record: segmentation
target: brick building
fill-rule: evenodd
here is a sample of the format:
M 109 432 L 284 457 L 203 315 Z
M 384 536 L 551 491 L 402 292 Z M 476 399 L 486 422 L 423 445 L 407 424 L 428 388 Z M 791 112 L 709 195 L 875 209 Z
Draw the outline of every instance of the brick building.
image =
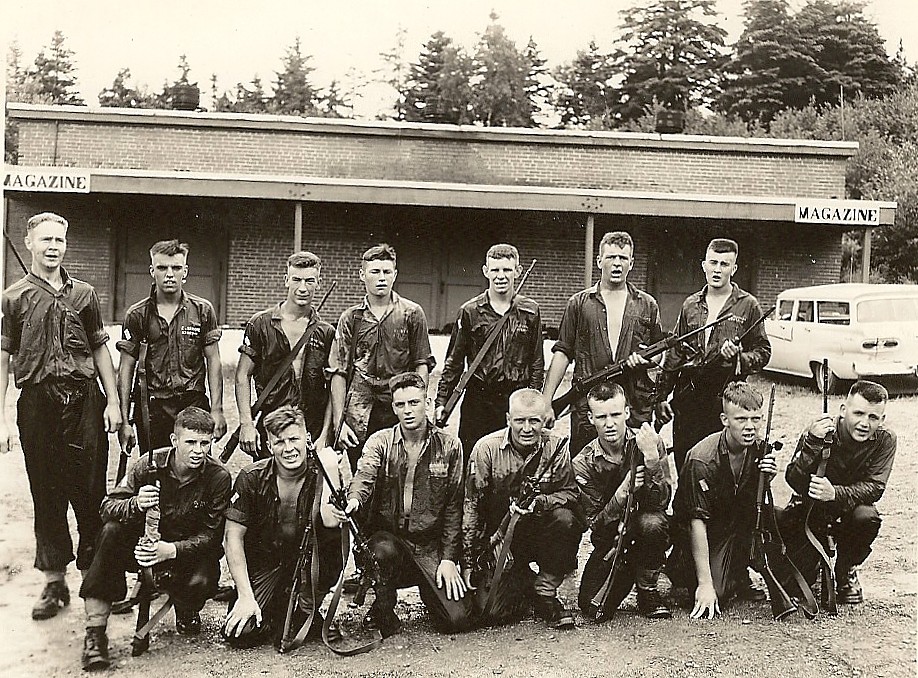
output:
M 630 280 L 657 296 L 667 324 L 672 323 L 683 298 L 704 284 L 699 262 L 710 237 L 733 237 L 741 246 L 737 281 L 767 304 L 784 288 L 839 280 L 842 232 L 858 225 L 869 228 L 893 222 L 895 204 L 843 201 L 846 161 L 858 149 L 856 143 L 465 127 L 266 116 L 10 104 L 7 113 L 19 126 L 19 165 L 6 167 L 6 225 L 13 243 L 21 243 L 27 216 L 46 209 L 62 213 L 72 223 L 67 268 L 97 287 L 108 319 L 119 322 L 126 307 L 149 290 L 148 247 L 156 240 L 178 236 L 191 244 L 189 289 L 214 300 L 221 322 L 236 327 L 254 312 L 282 298 L 283 260 L 298 247 L 313 250 L 324 259 L 323 278 L 340 284 L 323 315 L 334 318 L 363 292 L 356 273 L 360 252 L 378 241 L 391 242 L 399 253 L 397 290 L 424 305 L 433 329 L 452 322 L 459 304 L 483 288 L 480 265 L 488 245 L 504 240 L 518 245 L 524 264 L 539 259 L 526 291 L 543 305 L 546 326 L 556 329 L 567 297 L 594 279 L 597 242 L 607 230 L 627 229 L 636 241 L 636 262 Z M 77 176 L 71 181 L 35 180 L 42 176 Z M 20 274 L 8 264 L 7 281 Z

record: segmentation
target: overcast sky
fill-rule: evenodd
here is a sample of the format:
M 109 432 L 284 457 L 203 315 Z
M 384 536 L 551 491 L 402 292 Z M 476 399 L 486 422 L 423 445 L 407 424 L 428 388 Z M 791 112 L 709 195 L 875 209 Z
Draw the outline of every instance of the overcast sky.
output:
M 24 61 L 29 64 L 56 29 L 62 30 L 75 54 L 82 94 L 87 103 L 96 104 L 98 91 L 111 83 L 119 68 L 130 67 L 135 82 L 158 90 L 166 79 L 175 80 L 179 54 L 187 54 L 192 78 L 208 93 L 211 73 L 217 73 L 220 89 L 231 89 L 237 81 L 247 82 L 258 73 L 269 90 L 285 49 L 300 35 L 305 53 L 313 55 L 315 85 L 326 86 L 333 78 L 344 79 L 350 68 L 369 73 L 380 66 L 379 53 L 392 48 L 399 25 L 407 29 L 406 56 L 413 61 L 424 41 L 438 29 L 471 50 L 494 8 L 501 23 L 520 47 L 533 35 L 550 67 L 569 60 L 593 38 L 604 50 L 611 47 L 622 8 L 635 4 L 635 0 L 566 0 L 548 3 L 537 0 L 302 0 L 265 0 L 243 3 L 236 0 L 164 0 L 131 2 L 107 0 L 3 0 L 3 28 L 5 41 L 16 40 L 22 49 Z M 918 61 L 918 0 L 872 0 L 866 13 L 875 20 L 891 54 L 903 39 L 909 62 Z M 717 0 L 723 26 L 734 41 L 741 31 L 741 0 Z M 793 7 L 801 6 L 804 0 L 790 0 Z

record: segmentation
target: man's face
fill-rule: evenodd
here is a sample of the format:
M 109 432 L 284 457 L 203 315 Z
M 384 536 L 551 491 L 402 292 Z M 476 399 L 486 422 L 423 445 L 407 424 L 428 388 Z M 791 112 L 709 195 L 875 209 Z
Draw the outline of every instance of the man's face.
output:
M 725 428 L 728 439 L 735 446 L 749 447 L 756 442 L 758 431 L 762 422 L 761 408 L 754 410 L 748 410 L 733 403 L 725 402 L 721 420 Z
M 382 298 L 388 296 L 391 292 L 397 273 L 394 262 L 390 260 L 375 260 L 367 262 L 363 262 L 360 273 L 360 279 L 364 282 L 367 294 Z
M 417 430 L 423 426 L 426 420 L 426 394 L 421 388 L 411 387 L 397 389 L 393 394 L 392 408 L 398 419 L 399 423 L 404 430 Z
M 507 416 L 507 420 L 513 445 L 517 448 L 523 450 L 532 450 L 538 444 L 544 424 L 544 403 L 539 401 L 529 404 L 524 401 L 512 401 Z
M 488 257 L 485 264 L 482 268 L 484 276 L 489 280 L 489 289 L 498 294 L 505 294 L 511 290 L 522 270 L 517 261 L 511 258 L 492 258 Z
M 35 262 L 44 270 L 52 271 L 60 267 L 67 248 L 66 233 L 68 228 L 60 223 L 53 221 L 43 221 L 32 228 L 25 237 L 25 245 L 32 255 Z
M 309 436 L 304 426 L 298 423 L 294 423 L 281 430 L 278 436 L 267 432 L 268 442 L 276 463 L 281 467 L 289 471 L 297 471 L 301 469 L 307 460 L 307 448 L 310 441 Z
M 176 462 L 181 466 L 191 469 L 196 469 L 203 466 L 205 459 L 210 453 L 212 442 L 212 434 L 181 428 L 177 428 L 171 435 L 171 441 L 176 450 Z
M 185 255 L 180 253 L 175 255 L 156 254 L 152 256 L 150 270 L 151 275 L 158 291 L 168 294 L 177 293 L 181 290 L 188 271 Z
M 841 424 L 854 441 L 861 443 L 872 437 L 885 418 L 886 402 L 871 403 L 858 393 L 848 397 L 840 407 Z
M 702 266 L 706 279 L 706 283 L 710 288 L 719 289 L 730 286 L 732 277 L 735 273 L 737 268 L 736 261 L 737 256 L 735 252 L 726 252 L 718 253 L 708 248 Z
M 589 412 L 588 416 L 591 423 L 596 429 L 598 437 L 615 447 L 620 447 L 625 438 L 626 422 L 631 413 L 623 394 L 607 400 L 600 400 L 588 399 Z
M 291 266 L 287 268 L 284 280 L 287 291 L 287 301 L 302 307 L 308 307 L 313 301 L 315 293 L 319 286 L 320 270 L 315 267 L 307 267 L 303 268 Z
M 601 278 L 604 283 L 616 285 L 624 283 L 633 265 L 632 248 L 626 244 L 624 247 L 614 244 L 603 245 L 597 258 L 597 264 L 601 271 Z

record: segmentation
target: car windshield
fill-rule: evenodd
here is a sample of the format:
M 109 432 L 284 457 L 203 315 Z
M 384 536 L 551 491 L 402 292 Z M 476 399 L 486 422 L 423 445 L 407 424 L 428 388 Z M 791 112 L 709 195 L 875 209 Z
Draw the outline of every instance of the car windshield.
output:
M 857 314 L 858 322 L 863 323 L 896 321 L 901 322 L 918 322 L 918 298 L 899 298 L 897 299 L 878 299 L 860 302 L 857 306 Z

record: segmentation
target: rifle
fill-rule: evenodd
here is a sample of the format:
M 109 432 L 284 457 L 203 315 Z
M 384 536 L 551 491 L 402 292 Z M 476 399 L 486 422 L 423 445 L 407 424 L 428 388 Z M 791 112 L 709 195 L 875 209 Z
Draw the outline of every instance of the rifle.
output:
M 772 561 L 782 560 L 782 565 L 788 565 L 785 546 L 778 529 L 770 488 L 771 480 L 765 472 L 760 471 L 758 481 L 756 500 L 756 519 L 751 548 L 750 563 L 764 578 L 769 594 L 769 598 L 774 619 L 781 620 L 797 611 L 797 606 L 772 569 Z M 763 454 L 767 454 L 770 449 L 780 450 L 782 446 L 781 442 L 769 443 L 770 437 L 776 388 L 773 383 L 770 393 Z
M 635 444 L 630 456 L 629 469 L 631 480 L 628 497 L 621 517 L 618 524 L 616 536 L 610 549 L 603 558 L 604 563 L 609 563 L 609 573 L 603 583 L 584 610 L 584 616 L 591 618 L 598 622 L 613 614 L 615 610 L 608 610 L 609 602 L 618 571 L 633 540 L 628 538 L 628 529 L 633 515 L 636 511 L 637 505 L 636 492 L 634 480 L 636 475 L 639 450 Z M 622 597 L 628 592 L 624 590 Z M 662 463 L 668 463 L 667 459 Z
M 288 355 L 277 369 L 250 409 L 253 416 L 253 424 L 257 425 L 261 415 L 261 411 L 267 398 L 277 385 L 286 371 L 303 349 L 312 332 L 307 328 Z M 241 429 L 241 423 L 229 437 L 219 457 L 220 461 L 225 464 L 235 451 L 239 444 Z M 318 314 L 337 285 L 337 281 L 333 281 L 324 295 L 319 304 L 315 309 L 315 313 Z
M 462 375 L 443 407 L 443 414 L 436 420 L 436 425 L 441 428 L 445 426 L 451 414 L 465 390 L 469 382 L 508 322 L 517 296 L 525 284 L 537 261 L 533 259 L 529 267 L 520 280 L 511 301 L 511 307 L 498 321 L 492 328 L 481 347 L 469 365 L 467 369 Z
M 816 501 L 807 496 L 805 500 L 805 515 L 804 530 L 806 538 L 817 552 L 821 561 L 819 567 L 820 602 L 827 613 L 834 616 L 838 614 L 836 595 L 836 585 L 833 560 L 835 553 L 834 537 L 827 533 L 826 549 L 814 533 L 810 525 Z M 824 438 L 820 460 L 814 477 L 824 477 L 834 441 L 834 432 L 829 431 Z M 828 379 L 829 371 L 828 358 L 823 358 L 823 415 L 828 414 Z
M 149 393 L 146 363 L 149 345 L 145 338 L 139 344 L 138 358 L 136 364 L 132 402 L 132 421 L 137 431 L 137 441 L 140 457 L 153 451 L 150 434 Z M 120 458 L 116 483 L 122 479 L 126 471 L 127 460 L 129 455 L 129 450 L 128 454 L 122 453 Z M 145 332 L 148 328 L 149 312 L 145 312 Z
M 511 550 L 514 532 L 521 514 L 511 509 L 506 513 L 496 531 L 489 537 L 488 546 L 476 559 L 475 568 L 479 581 L 475 588 L 486 592 L 483 599 L 480 594 L 475 596 L 482 618 L 489 613 L 491 602 L 506 569 L 512 565 L 513 560 Z M 515 501 L 511 498 L 511 503 L 525 510 L 530 507 L 538 493 L 538 487 L 547 472 L 551 471 L 562 449 L 566 448 L 567 440 L 563 439 L 559 444 L 541 475 L 537 479 L 533 475 L 525 477 L 521 484 L 518 496 Z
M 606 367 L 593 374 L 583 378 L 573 380 L 570 390 L 560 397 L 553 399 L 551 404 L 556 416 L 560 416 L 569 407 L 586 395 L 594 386 L 622 375 L 626 369 L 626 360 L 622 360 Z M 640 357 L 649 360 L 701 333 L 727 320 L 727 316 L 723 316 L 704 326 L 688 332 L 680 336 L 669 335 L 655 343 L 637 352 Z

